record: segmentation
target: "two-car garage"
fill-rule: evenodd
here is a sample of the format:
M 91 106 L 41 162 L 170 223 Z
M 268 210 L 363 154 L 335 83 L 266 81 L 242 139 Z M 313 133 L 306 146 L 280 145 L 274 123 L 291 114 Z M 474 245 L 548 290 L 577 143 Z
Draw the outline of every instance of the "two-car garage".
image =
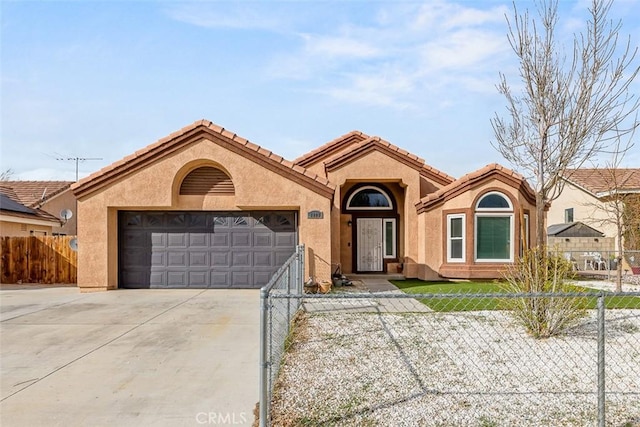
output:
M 121 211 L 118 216 L 119 242 L 119 273 L 118 282 L 120 288 L 258 288 L 265 285 L 278 268 L 294 253 L 298 239 L 296 211 L 223 212 L 207 211 Z

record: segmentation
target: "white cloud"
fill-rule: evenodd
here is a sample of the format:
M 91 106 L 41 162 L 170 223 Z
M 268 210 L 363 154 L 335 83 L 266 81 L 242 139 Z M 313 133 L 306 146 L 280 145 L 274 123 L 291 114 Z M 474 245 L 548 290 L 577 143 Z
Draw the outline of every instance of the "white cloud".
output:
M 305 55 L 319 55 L 322 59 L 327 58 L 331 59 L 343 57 L 347 60 L 354 59 L 374 57 L 380 55 L 380 50 L 368 42 L 363 40 L 357 40 L 349 37 L 333 36 L 326 37 L 309 35 L 306 34 L 302 36 L 306 40 Z
M 503 5 L 484 10 L 458 4 L 439 1 L 421 4 L 405 3 L 373 3 L 379 8 L 370 20 L 359 19 L 357 24 L 336 26 L 320 33 L 304 32 L 297 48 L 278 55 L 267 69 L 273 78 L 303 80 L 316 86 L 316 91 L 344 102 L 389 107 L 404 110 L 419 105 L 428 96 L 437 96 L 441 105 L 449 105 L 461 88 L 482 93 L 494 93 L 501 62 L 506 60 L 509 49 L 505 34 L 504 15 L 507 9 Z M 483 87 L 489 73 L 493 79 L 487 88 Z
M 277 14 L 266 4 L 253 3 L 249 4 L 217 2 L 199 2 L 197 3 L 177 3 L 166 9 L 165 13 L 171 18 L 178 21 L 197 26 L 209 28 L 223 28 L 245 30 L 263 30 L 279 32 L 286 27 L 283 15 Z

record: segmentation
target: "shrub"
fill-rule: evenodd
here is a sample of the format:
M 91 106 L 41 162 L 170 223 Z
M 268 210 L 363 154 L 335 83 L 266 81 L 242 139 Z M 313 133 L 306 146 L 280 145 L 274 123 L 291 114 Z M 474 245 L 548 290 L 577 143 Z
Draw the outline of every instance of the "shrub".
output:
M 505 305 L 533 337 L 544 338 L 560 334 L 578 323 L 581 318 L 585 316 L 587 303 L 586 298 L 580 297 L 570 297 L 530 296 L 505 299 Z M 546 250 L 535 248 L 525 252 L 521 258 L 505 273 L 506 291 L 516 293 L 563 293 L 576 291 L 569 282 L 574 276 L 573 267 L 570 262 L 557 254 L 548 254 Z

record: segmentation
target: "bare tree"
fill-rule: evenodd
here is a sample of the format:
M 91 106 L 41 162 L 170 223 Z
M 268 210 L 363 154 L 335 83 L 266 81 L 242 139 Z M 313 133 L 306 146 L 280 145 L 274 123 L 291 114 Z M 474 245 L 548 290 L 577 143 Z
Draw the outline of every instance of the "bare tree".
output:
M 513 3 L 514 20 L 507 19 L 509 29 L 508 40 L 519 61 L 520 79 L 523 87 L 521 96 L 514 94 L 505 75 L 501 73 L 497 90 L 506 97 L 508 114 L 506 119 L 496 115 L 492 122 L 496 141 L 491 143 L 503 157 L 532 181 L 536 194 L 536 244 L 542 248 L 546 241 L 545 223 L 546 218 L 545 207 L 558 197 L 563 188 L 562 173 L 568 168 L 577 168 L 612 144 L 615 138 L 632 132 L 639 124 L 637 114 L 639 105 L 637 97 L 628 90 L 640 69 L 635 63 L 637 47 L 632 48 L 630 38 L 620 47 L 618 36 L 622 22 L 614 23 L 607 19 L 613 0 L 592 0 L 589 19 L 584 33 L 574 35 L 571 52 L 568 56 L 562 51 L 556 32 L 558 21 L 558 0 L 537 0 L 538 19 L 532 19 L 527 11 L 521 16 Z
M 605 162 L 604 168 L 594 170 L 602 189 L 599 193 L 599 201 L 585 203 L 595 212 L 599 212 L 603 215 L 595 215 L 591 221 L 597 226 L 612 226 L 616 231 L 616 292 L 622 292 L 622 265 L 624 249 L 623 244 L 625 238 L 637 228 L 640 217 L 640 212 L 629 208 L 635 205 L 636 193 L 627 191 L 633 182 L 633 175 L 638 171 L 630 169 L 623 169 L 619 166 L 624 156 L 633 146 L 631 140 L 623 144 L 619 138 L 613 146 L 611 158 Z
M 10 180 L 14 173 L 14 171 L 10 168 L 6 170 L 1 172 L 0 175 L 0 181 L 8 181 Z

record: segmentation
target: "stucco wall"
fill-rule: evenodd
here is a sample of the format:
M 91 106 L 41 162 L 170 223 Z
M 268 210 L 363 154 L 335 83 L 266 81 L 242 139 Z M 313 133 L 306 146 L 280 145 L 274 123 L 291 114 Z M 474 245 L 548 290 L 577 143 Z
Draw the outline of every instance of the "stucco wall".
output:
M 493 178 L 485 181 L 420 214 L 423 218 L 425 230 L 424 249 L 424 258 L 419 260 L 421 274 L 420 278 L 428 280 L 436 279 L 439 275 L 452 278 L 487 278 L 500 277 L 500 273 L 504 267 L 504 263 L 475 262 L 475 237 L 474 224 L 475 212 L 474 208 L 480 196 L 491 191 L 498 191 L 509 197 L 514 208 L 514 226 L 512 246 L 514 257 L 518 254 L 520 238 L 521 213 L 529 213 L 530 241 L 535 241 L 535 206 L 529 203 L 520 191 L 502 180 Z M 446 217 L 451 214 L 465 214 L 465 263 L 447 263 Z
M 203 139 L 194 142 L 180 150 L 153 162 L 129 175 L 123 176 L 113 183 L 79 199 L 78 204 L 78 222 L 79 258 L 78 285 L 84 290 L 116 288 L 118 279 L 117 256 L 117 211 L 122 210 L 259 210 L 266 209 L 299 210 L 299 242 L 307 246 L 308 255 L 305 276 L 315 276 L 318 280 L 329 279 L 331 254 L 330 235 L 331 201 L 315 192 L 210 141 Z M 228 173 L 235 187 L 235 196 L 179 196 L 178 191 L 182 178 L 195 168 L 206 164 L 218 167 Z M 324 213 L 324 219 L 307 219 L 307 212 L 318 209 Z
M 13 236 L 18 237 L 22 236 L 39 235 L 46 233 L 48 236 L 52 235 L 52 226 L 37 225 L 24 223 L 20 223 L 9 221 L 0 221 L 0 236 Z
M 354 185 L 360 183 L 379 183 L 385 185 L 390 191 L 398 204 L 399 222 L 398 247 L 399 261 L 405 264 L 405 274 L 409 277 L 417 277 L 416 266 L 411 265 L 416 263 L 418 258 L 419 237 L 416 231 L 418 227 L 418 220 L 415 204 L 420 200 L 421 180 L 427 180 L 419 175 L 418 171 L 395 159 L 379 151 L 372 151 L 335 169 L 328 172 L 328 179 L 338 187 L 333 203 L 333 208 L 337 216 L 342 215 L 340 233 L 333 233 L 334 258 L 332 262 L 342 264 L 348 271 L 353 262 L 351 251 L 353 243 L 350 238 L 350 234 L 345 237 L 345 233 L 351 233 L 351 229 L 345 227 L 347 220 L 348 212 L 341 212 L 341 205 L 346 192 Z M 429 182 L 428 188 L 440 188 L 440 184 Z
M 60 219 L 60 212 L 64 209 L 69 209 L 73 215 L 63 226 L 56 226 L 52 229 L 53 233 L 69 235 L 76 235 L 77 231 L 77 206 L 76 199 L 71 190 L 67 190 L 48 201 L 40 208 Z

